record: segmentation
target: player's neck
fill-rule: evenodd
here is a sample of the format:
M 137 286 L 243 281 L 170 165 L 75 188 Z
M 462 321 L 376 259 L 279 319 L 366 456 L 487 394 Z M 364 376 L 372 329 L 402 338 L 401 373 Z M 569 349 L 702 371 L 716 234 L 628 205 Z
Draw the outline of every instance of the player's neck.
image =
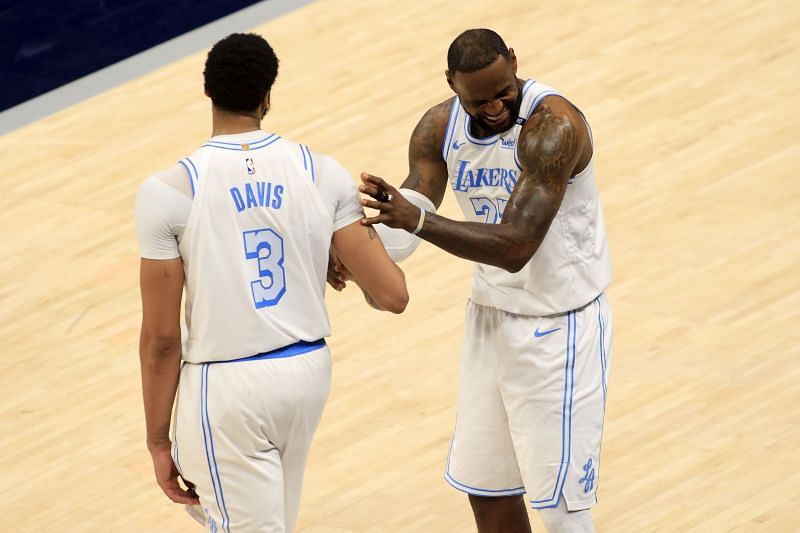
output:
M 212 108 L 212 137 L 220 135 L 229 135 L 249 132 L 259 130 L 261 125 L 261 121 L 257 114 L 235 113 L 220 110 L 216 108 Z

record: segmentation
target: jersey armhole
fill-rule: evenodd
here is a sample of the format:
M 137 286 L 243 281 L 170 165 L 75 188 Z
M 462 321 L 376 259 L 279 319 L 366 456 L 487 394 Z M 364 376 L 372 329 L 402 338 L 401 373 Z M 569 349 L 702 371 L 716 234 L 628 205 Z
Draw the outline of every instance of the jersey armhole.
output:
M 198 179 L 198 175 L 196 167 L 189 157 L 179 160 L 180 165 L 183 167 L 187 174 L 189 181 L 191 187 L 192 197 L 194 197 L 196 192 L 196 184 Z
M 317 179 L 317 170 L 315 161 L 312 153 L 308 146 L 302 144 L 298 144 L 303 160 L 303 164 L 305 169 L 308 173 L 314 183 L 316 183 Z
M 451 107 L 449 115 L 447 127 L 443 138 L 442 151 L 443 160 L 446 162 L 449 154 L 450 146 L 455 131 L 460 105 L 460 99 L 456 96 Z

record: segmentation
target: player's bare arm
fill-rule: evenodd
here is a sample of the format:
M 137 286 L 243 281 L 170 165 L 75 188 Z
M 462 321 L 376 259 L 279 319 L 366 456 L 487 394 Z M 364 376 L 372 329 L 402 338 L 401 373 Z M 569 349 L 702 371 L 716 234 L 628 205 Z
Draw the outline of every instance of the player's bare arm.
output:
M 459 257 L 516 272 L 528 262 L 541 244 L 560 205 L 569 179 L 585 150 L 586 137 L 573 114 L 558 100 L 555 109 L 543 102 L 526 124 L 519 137 L 518 156 L 523 169 L 499 224 L 490 224 L 456 221 L 431 213 L 425 213 L 424 223 L 418 236 Z M 411 232 L 418 225 L 419 209 L 400 198 L 389 203 L 363 199 L 362 204 L 381 211 L 379 215 L 364 220 L 366 224 L 384 223 L 391 227 L 399 227 Z M 395 195 L 396 191 L 382 179 L 367 175 L 361 175 L 368 193 L 373 187 Z
M 409 173 L 401 187 L 415 190 L 430 199 L 437 207 L 441 204 L 447 185 L 447 171 L 446 164 L 442 156 L 442 145 L 453 101 L 453 97 L 429 109 L 423 116 L 413 131 L 409 145 Z M 326 282 L 338 291 L 344 290 L 347 279 L 347 270 L 332 250 L 329 260 Z M 379 192 L 374 187 L 367 190 L 363 184 L 358 190 L 376 196 Z M 368 293 L 364 293 L 369 302 Z
M 365 227 L 357 221 L 334 232 L 332 241 L 334 252 L 348 274 L 362 289 L 368 303 L 376 309 L 399 313 L 404 311 L 409 299 L 404 273 L 389 257 L 379 237 L 373 228 Z
M 141 259 L 140 276 L 143 315 L 139 346 L 146 427 L 146 444 L 151 454 L 158 484 L 169 498 L 176 503 L 191 504 L 200 503 L 192 488 L 192 484 L 184 479 L 190 490 L 185 490 L 178 484 L 178 473 L 171 456 L 171 443 L 169 437 L 170 420 L 179 378 L 181 354 L 180 310 L 184 279 L 183 263 L 180 258 L 169 260 Z
M 437 208 L 441 205 L 447 186 L 447 167 L 442 155 L 442 145 L 446 130 L 453 97 L 429 109 L 421 119 L 412 133 L 409 145 L 409 173 L 401 187 L 415 190 L 429 198 Z

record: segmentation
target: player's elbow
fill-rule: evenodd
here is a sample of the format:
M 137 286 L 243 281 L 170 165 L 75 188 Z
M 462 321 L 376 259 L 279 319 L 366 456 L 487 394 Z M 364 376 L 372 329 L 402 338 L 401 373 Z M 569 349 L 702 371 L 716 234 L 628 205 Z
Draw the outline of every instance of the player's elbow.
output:
M 502 264 L 499 266 L 510 273 L 516 273 L 523 269 L 528 264 L 535 252 L 537 247 L 532 246 L 528 243 L 522 243 L 524 244 L 513 245 L 509 247 L 505 254 L 502 255 Z
M 404 274 L 401 269 L 395 266 L 391 275 L 384 277 L 381 286 L 377 288 L 371 296 L 380 309 L 396 314 L 402 313 L 406 308 L 409 300 L 409 296 Z
M 515 261 L 508 261 L 503 265 L 503 269 L 510 273 L 516 273 L 520 271 L 525 265 L 528 261 L 513 260 Z
M 399 314 L 403 313 L 407 306 L 409 300 L 409 296 L 407 290 L 403 290 L 402 294 L 399 294 L 392 298 L 391 303 L 384 308 L 390 312 L 395 314 Z
M 140 352 L 142 356 L 148 356 L 154 358 L 162 358 L 173 357 L 181 352 L 181 337 L 179 331 L 154 331 L 146 328 L 142 330 L 140 338 Z
M 402 284 L 389 290 L 380 291 L 379 294 L 371 297 L 379 309 L 396 314 L 402 313 L 406 308 L 409 300 L 409 296 L 404 281 Z

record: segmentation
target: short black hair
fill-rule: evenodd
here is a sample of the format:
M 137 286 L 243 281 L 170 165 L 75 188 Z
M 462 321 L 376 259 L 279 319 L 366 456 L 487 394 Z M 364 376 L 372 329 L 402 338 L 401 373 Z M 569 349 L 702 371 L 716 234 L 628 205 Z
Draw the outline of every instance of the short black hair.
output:
M 448 70 L 452 73 L 458 72 L 469 73 L 482 69 L 491 64 L 500 56 L 507 59 L 510 57 L 509 50 L 503 40 L 497 33 L 489 29 L 482 28 L 467 30 L 460 34 L 451 44 L 448 50 L 447 56 Z
M 217 42 L 208 53 L 204 71 L 204 88 L 215 106 L 230 112 L 249 112 L 257 109 L 277 77 L 279 61 L 274 51 L 267 41 L 259 35 L 251 33 L 233 33 Z

